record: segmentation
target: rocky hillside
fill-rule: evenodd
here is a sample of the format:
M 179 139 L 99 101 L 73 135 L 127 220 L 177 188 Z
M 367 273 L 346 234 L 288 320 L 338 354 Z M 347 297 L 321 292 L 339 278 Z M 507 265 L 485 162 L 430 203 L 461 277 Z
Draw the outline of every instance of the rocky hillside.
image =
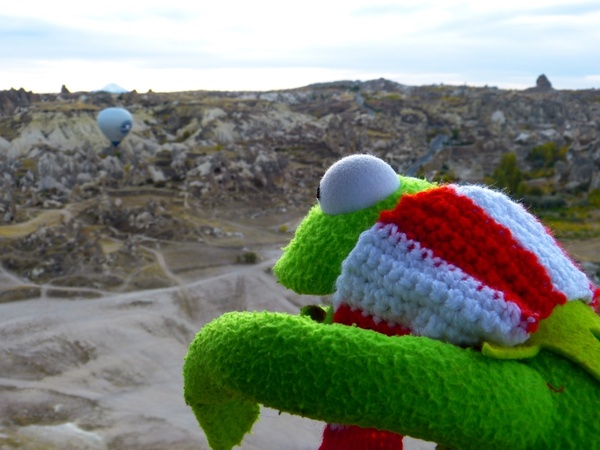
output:
M 117 242 L 130 263 L 137 258 L 132 236 L 157 239 L 197 239 L 198 235 L 213 237 L 223 232 L 220 226 L 207 225 L 206 216 L 230 208 L 231 215 L 259 216 L 270 212 L 286 221 L 291 210 L 305 211 L 313 203 L 317 181 L 332 161 L 348 153 L 365 152 L 382 157 L 400 172 L 435 179 L 475 182 L 499 180 L 495 170 L 513 153 L 522 179 L 520 188 L 525 194 L 546 198 L 586 199 L 600 194 L 600 91 L 558 91 L 542 75 L 532 89 L 517 91 L 461 86 L 406 86 L 382 79 L 365 82 L 344 81 L 312 85 L 292 90 L 263 92 L 214 92 L 142 93 L 70 92 L 64 86 L 60 94 L 36 94 L 22 90 L 0 91 L 0 223 L 2 236 L 13 234 L 2 259 L 3 266 L 31 279 L 35 274 L 68 273 L 70 267 L 83 267 L 84 263 L 106 268 L 108 241 Z M 132 132 L 115 150 L 95 126 L 98 112 L 109 105 L 126 107 L 135 118 Z M 66 238 L 72 248 L 68 256 L 39 268 L 39 260 L 59 251 Z M 41 231 L 36 221 L 44 213 L 54 225 Z
M 95 193 L 101 186 L 116 187 L 149 185 L 176 189 L 199 201 L 220 203 L 229 200 L 295 202 L 315 181 L 332 159 L 354 152 L 368 152 L 384 158 L 401 172 L 416 173 L 432 178 L 448 172 L 456 180 L 479 182 L 492 173 L 505 153 L 515 152 L 522 170 L 532 170 L 529 154 L 534 147 L 550 142 L 568 150 L 547 181 L 555 191 L 587 191 L 600 188 L 600 92 L 592 91 L 554 91 L 545 77 L 540 77 L 537 88 L 521 91 L 449 86 L 409 87 L 385 80 L 319 84 L 293 90 L 266 92 L 206 92 L 156 93 L 111 95 L 107 93 L 69 93 L 65 87 L 60 95 L 38 94 L 15 90 L 0 92 L 0 142 L 4 209 L 17 197 L 17 204 L 56 204 Z M 114 152 L 94 124 L 97 113 L 103 108 L 116 105 L 128 108 L 135 118 L 133 132 Z

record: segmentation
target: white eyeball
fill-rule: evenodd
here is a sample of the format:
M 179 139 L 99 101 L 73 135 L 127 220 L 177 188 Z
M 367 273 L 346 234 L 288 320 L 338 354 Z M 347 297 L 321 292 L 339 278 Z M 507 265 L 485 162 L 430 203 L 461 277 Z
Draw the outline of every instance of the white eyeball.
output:
M 319 185 L 318 199 L 321 208 L 324 213 L 332 215 L 343 214 L 366 208 L 387 197 L 397 190 L 400 185 L 398 176 L 391 166 L 380 159 L 370 155 L 360 154 L 346 157 L 336 162 L 326 171 Z

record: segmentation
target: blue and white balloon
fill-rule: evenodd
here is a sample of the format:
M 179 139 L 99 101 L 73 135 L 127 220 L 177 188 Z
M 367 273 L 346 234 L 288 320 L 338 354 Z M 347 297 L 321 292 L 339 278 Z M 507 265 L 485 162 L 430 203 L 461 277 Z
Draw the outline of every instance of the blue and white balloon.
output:
M 99 128 L 106 138 L 112 143 L 114 147 L 117 147 L 121 141 L 125 138 L 131 129 L 133 124 L 133 119 L 131 114 L 124 108 L 113 107 L 109 107 L 100 112 L 97 117 L 97 123 Z

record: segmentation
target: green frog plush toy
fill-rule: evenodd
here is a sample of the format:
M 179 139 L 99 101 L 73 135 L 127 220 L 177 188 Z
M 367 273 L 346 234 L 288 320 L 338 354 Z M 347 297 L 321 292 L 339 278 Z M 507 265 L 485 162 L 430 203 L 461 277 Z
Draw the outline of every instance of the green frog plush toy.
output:
M 301 294 L 332 295 L 332 306 L 306 308 L 298 315 L 264 312 L 235 312 L 226 314 L 203 327 L 190 346 L 183 368 L 185 397 L 213 449 L 229 449 L 239 444 L 259 416 L 259 404 L 326 422 L 321 450 L 402 449 L 403 434 L 438 443 L 440 447 L 455 449 L 600 449 L 600 319 L 596 312 L 599 292 L 538 220 L 502 193 L 477 185 L 439 185 L 399 175 L 386 163 L 370 155 L 352 155 L 332 164 L 320 182 L 317 203 L 310 211 L 273 269 L 281 284 Z

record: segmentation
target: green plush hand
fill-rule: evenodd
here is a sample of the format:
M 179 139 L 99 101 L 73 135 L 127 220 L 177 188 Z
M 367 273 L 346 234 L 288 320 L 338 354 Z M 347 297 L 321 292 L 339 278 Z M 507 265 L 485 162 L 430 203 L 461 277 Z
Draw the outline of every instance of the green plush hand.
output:
M 539 330 L 524 344 L 513 347 L 504 347 L 485 342 L 481 352 L 487 356 L 500 359 L 519 359 L 528 358 L 536 355 L 543 349 L 550 350 L 575 362 L 600 381 L 600 359 L 598 355 L 598 350 L 600 334 L 600 317 L 583 302 L 576 301 L 556 306 L 552 314 L 546 319 L 540 322 Z
M 577 365 L 546 351 L 522 362 L 491 359 L 474 350 L 462 348 L 424 337 L 388 337 L 371 331 L 336 324 L 328 325 L 315 322 L 306 317 L 271 313 L 229 313 L 207 325 L 198 335 L 190 347 L 184 366 L 185 400 L 192 408 L 213 450 L 229 449 L 240 442 L 258 416 L 258 403 L 281 410 L 319 420 L 385 429 L 461 449 L 552 448 L 600 448 L 600 421 L 595 420 L 600 399 L 597 381 Z

